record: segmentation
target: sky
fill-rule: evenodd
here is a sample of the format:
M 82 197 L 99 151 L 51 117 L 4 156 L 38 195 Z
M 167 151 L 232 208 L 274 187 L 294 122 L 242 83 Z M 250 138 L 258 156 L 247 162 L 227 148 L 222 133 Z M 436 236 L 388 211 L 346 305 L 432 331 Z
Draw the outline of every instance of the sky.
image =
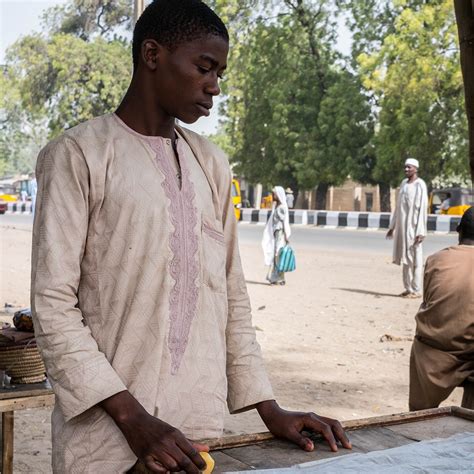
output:
M 9 45 L 13 43 L 22 36 L 40 30 L 41 22 L 41 16 L 44 10 L 53 6 L 63 4 L 68 0 L 0 0 L 0 65 L 4 62 L 5 51 Z M 195 123 L 187 127 L 199 133 L 203 133 L 207 135 L 214 133 L 218 126 L 219 115 L 218 112 L 218 101 L 217 99 L 209 117 L 202 118 Z M 342 23 L 339 26 L 339 39 L 337 47 L 343 53 L 348 54 L 350 49 L 350 34 Z

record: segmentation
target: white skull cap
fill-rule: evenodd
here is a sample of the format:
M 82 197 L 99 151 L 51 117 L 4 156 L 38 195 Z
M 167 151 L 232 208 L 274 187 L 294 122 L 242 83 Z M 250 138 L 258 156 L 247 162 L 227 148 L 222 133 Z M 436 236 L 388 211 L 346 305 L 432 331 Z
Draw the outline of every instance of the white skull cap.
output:
M 407 158 L 405 162 L 405 166 L 408 165 L 410 165 L 416 167 L 418 170 L 419 166 L 419 161 L 417 159 L 411 158 Z

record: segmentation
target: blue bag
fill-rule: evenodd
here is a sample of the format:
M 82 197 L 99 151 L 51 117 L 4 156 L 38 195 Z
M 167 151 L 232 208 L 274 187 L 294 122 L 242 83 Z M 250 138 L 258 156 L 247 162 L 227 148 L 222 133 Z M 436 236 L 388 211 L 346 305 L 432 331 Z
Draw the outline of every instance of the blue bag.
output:
M 293 249 L 288 245 L 287 245 L 281 249 L 279 253 L 278 260 L 277 268 L 278 272 L 289 272 L 294 271 L 296 267 L 296 263 L 295 256 Z

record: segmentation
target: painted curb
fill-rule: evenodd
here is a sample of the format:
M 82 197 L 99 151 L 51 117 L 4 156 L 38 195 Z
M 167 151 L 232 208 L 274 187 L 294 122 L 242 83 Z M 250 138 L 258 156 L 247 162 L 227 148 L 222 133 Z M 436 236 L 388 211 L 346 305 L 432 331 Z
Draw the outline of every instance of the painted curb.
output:
M 391 213 L 377 213 L 326 211 L 298 210 L 290 210 L 290 224 L 299 225 L 307 225 L 336 228 L 345 227 L 355 229 L 376 229 L 381 230 L 389 228 Z M 461 216 L 435 215 L 428 215 L 427 228 L 429 232 L 444 232 L 442 233 L 456 232 L 456 228 L 460 220 Z M 244 223 L 265 224 L 270 216 L 271 211 L 267 209 L 262 210 L 254 209 L 242 209 L 241 214 L 240 221 Z
M 30 202 L 22 203 L 24 202 L 8 202 L 7 205 L 7 213 L 31 213 L 32 211 L 32 203 Z

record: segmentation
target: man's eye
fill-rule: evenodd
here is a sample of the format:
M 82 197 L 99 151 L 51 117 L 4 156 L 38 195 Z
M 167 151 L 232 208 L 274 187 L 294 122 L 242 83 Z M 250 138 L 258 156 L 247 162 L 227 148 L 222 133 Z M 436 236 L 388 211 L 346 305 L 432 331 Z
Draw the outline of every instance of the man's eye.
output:
M 211 69 L 204 68 L 206 67 L 198 66 L 198 70 L 203 74 L 205 74 L 211 71 L 209 70 Z

